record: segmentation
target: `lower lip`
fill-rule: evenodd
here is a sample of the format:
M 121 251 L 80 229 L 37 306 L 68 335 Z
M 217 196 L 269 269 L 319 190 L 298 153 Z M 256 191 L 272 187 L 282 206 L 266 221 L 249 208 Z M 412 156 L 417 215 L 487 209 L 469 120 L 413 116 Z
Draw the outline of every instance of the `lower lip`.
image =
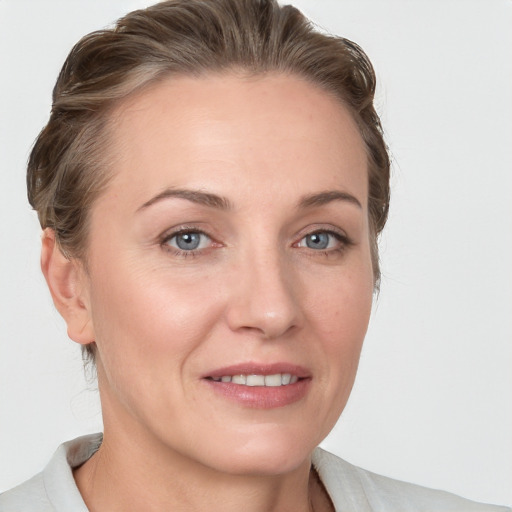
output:
M 296 383 L 276 387 L 258 386 L 248 386 L 205 379 L 204 380 L 215 392 L 234 402 L 236 402 L 245 407 L 263 409 L 270 409 L 282 407 L 290 405 L 304 398 L 308 391 L 311 380 L 310 378 L 299 379 Z

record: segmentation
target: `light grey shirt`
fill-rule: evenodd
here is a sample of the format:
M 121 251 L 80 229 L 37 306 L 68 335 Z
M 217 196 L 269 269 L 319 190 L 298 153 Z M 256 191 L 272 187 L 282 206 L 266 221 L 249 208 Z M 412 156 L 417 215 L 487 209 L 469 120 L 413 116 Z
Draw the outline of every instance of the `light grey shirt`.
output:
M 313 454 L 313 464 L 334 505 L 336 512 L 512 512 L 511 508 L 475 503 L 443 491 L 434 490 L 377 475 L 352 465 L 336 456 L 318 448 Z M 102 438 L 101 433 L 81 437 L 63 444 L 59 447 L 49 463 L 43 471 L 28 481 L 0 495 L 0 512 L 89 512 L 74 481 L 72 469 L 82 464 L 99 448 Z

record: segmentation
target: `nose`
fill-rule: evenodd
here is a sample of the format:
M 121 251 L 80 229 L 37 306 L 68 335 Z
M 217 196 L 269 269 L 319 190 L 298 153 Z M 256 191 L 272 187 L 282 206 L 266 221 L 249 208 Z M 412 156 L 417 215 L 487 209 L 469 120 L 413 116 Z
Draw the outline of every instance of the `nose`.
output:
M 227 312 L 227 321 L 231 330 L 253 332 L 265 339 L 276 339 L 299 327 L 302 322 L 300 303 L 299 283 L 294 277 L 292 268 L 277 251 L 260 251 L 256 254 L 245 257 L 232 275 L 233 290 Z

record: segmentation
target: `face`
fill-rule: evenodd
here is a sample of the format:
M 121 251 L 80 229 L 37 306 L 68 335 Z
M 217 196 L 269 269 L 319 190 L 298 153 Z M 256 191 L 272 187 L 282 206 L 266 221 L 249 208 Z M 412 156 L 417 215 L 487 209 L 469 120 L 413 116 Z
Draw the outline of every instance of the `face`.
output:
M 88 247 L 88 274 L 83 278 L 87 307 L 98 351 L 99 379 L 106 431 L 127 432 L 145 446 L 151 445 L 221 471 L 245 473 L 282 473 L 300 465 L 332 428 L 344 407 L 353 383 L 372 303 L 373 282 L 367 209 L 367 159 L 361 138 L 346 108 L 327 93 L 293 76 L 265 75 L 256 78 L 216 75 L 203 78 L 175 78 L 157 85 L 124 103 L 113 116 L 111 155 L 116 171 L 107 189 L 92 208 Z

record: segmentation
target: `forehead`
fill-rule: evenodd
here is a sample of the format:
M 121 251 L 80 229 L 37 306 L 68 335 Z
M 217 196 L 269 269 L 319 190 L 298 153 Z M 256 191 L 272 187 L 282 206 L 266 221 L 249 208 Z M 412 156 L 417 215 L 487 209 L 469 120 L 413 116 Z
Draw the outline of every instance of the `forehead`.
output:
M 346 107 L 333 95 L 295 76 L 280 74 L 269 74 L 247 77 L 231 74 L 198 77 L 171 77 L 130 98 L 121 104 L 112 116 L 110 152 L 114 162 L 114 178 L 111 186 L 128 194 L 132 189 L 138 193 L 132 199 L 138 202 L 144 194 L 149 197 L 163 188 L 185 186 L 203 188 L 237 186 L 270 193 L 285 187 L 304 193 L 311 189 L 358 188 L 362 202 L 366 202 L 367 158 L 364 145 L 355 122 Z M 224 196 L 227 190 L 219 190 Z

